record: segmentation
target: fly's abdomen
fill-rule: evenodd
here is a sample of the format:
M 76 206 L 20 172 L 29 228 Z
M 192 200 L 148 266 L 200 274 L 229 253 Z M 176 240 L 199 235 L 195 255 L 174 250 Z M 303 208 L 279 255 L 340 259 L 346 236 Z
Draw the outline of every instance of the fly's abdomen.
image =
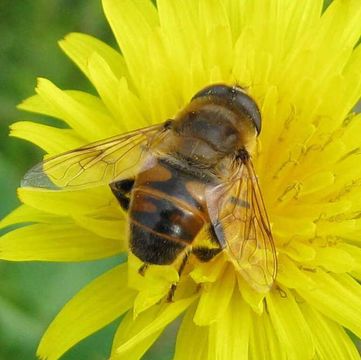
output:
M 187 203 L 173 196 L 152 188 L 150 183 L 148 187 L 137 187 L 133 190 L 132 199 L 129 216 L 130 222 L 130 246 L 133 253 L 143 261 L 154 264 L 171 264 L 181 252 L 189 245 L 190 245 L 204 224 L 202 217 Z

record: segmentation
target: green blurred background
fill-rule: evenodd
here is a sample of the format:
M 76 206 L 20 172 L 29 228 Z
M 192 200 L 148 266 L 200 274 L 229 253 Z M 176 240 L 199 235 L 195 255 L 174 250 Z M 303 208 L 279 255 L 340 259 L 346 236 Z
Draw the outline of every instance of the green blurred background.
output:
M 51 119 L 19 111 L 15 107 L 20 101 L 33 94 L 38 76 L 49 78 L 62 88 L 79 89 L 94 93 L 93 89 L 85 78 L 72 62 L 63 54 L 56 42 L 70 32 L 84 32 L 95 36 L 116 47 L 115 41 L 103 14 L 100 0 L 0 0 L 0 187 L 1 191 L 0 212 L 0 219 L 17 206 L 16 189 L 25 171 L 41 159 L 42 152 L 30 144 L 18 139 L 8 137 L 8 126 L 16 120 L 34 120 L 51 124 Z M 14 263 L 0 262 L 0 360 L 27 360 L 36 359 L 35 354 L 41 335 L 55 315 L 72 296 L 92 279 L 121 260 L 112 259 L 103 261 L 73 264 L 39 263 Z M 94 360 L 107 359 L 117 321 L 69 351 L 63 358 L 67 360 L 84 359 Z M 170 359 L 174 344 L 173 338 L 175 330 L 174 325 L 147 355 L 147 359 Z
M 16 197 L 16 189 L 22 176 L 27 169 L 41 159 L 41 153 L 32 145 L 17 139 L 8 137 L 8 128 L 11 123 L 18 120 L 34 120 L 46 123 L 52 123 L 50 119 L 21 112 L 16 109 L 16 103 L 33 94 L 37 76 L 49 78 L 62 88 L 80 89 L 94 93 L 94 90 L 78 70 L 59 49 L 56 42 L 70 32 L 76 31 L 91 34 L 115 46 L 115 42 L 108 25 L 104 17 L 99 0 L 0 0 L 0 187 L 1 191 L 0 218 L 16 207 L 19 203 Z M 39 339 L 51 320 L 68 300 L 80 289 L 92 279 L 121 260 L 119 258 L 110 260 L 77 264 L 17 263 L 0 262 L 0 360 L 27 360 L 35 359 L 35 352 Z M 81 343 L 64 356 L 65 360 L 85 359 L 94 360 L 107 359 L 113 334 L 116 328 L 117 321 Z M 170 359 L 173 351 L 175 334 L 177 325 L 173 325 L 147 354 L 145 359 Z

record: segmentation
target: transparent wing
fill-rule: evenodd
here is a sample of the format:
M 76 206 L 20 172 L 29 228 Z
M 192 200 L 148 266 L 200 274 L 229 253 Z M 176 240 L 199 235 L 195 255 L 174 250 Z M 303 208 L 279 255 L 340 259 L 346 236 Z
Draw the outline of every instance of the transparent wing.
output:
M 90 144 L 48 159 L 38 164 L 29 170 L 25 175 L 21 183 L 21 187 L 29 187 L 46 189 L 51 190 L 74 190 L 107 184 L 116 179 L 134 177 L 147 150 L 164 137 L 166 131 L 163 124 L 153 126 L 134 131 Z
M 272 285 L 276 276 L 277 270 L 277 257 L 269 222 L 256 175 L 252 164 L 249 159 L 247 162 L 239 166 L 236 172 L 236 178 L 227 183 L 222 184 L 210 191 L 207 195 L 207 200 L 209 215 L 217 236 L 220 242 L 225 244 L 243 278 L 256 290 L 260 292 L 267 292 Z

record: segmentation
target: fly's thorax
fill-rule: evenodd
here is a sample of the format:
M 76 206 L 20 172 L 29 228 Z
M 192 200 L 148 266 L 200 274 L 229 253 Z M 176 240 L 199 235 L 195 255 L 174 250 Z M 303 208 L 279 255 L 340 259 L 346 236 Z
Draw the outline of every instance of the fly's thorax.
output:
M 236 111 L 227 103 L 220 101 L 210 100 L 207 98 L 195 99 L 178 115 L 173 124 L 173 130 L 176 138 L 175 141 L 179 152 L 187 158 L 193 160 L 211 164 L 215 164 L 225 157 L 233 154 L 242 147 L 251 150 L 257 136 L 257 131 L 248 117 Z

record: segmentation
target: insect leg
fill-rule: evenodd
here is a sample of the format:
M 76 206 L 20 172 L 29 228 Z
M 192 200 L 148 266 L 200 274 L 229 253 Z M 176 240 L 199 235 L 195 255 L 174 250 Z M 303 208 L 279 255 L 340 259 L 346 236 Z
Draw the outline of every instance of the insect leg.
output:
M 147 269 L 148 269 L 149 265 L 148 263 L 144 263 L 138 270 L 138 273 L 142 276 L 144 276 Z
M 180 266 L 178 270 L 179 278 L 180 279 L 182 273 L 188 260 L 191 253 L 191 251 L 190 250 L 186 250 L 184 255 Z M 172 302 L 173 300 L 174 294 L 177 287 L 177 284 L 172 284 L 167 297 L 167 302 Z
M 128 195 L 131 191 L 133 187 L 135 179 L 125 179 L 115 182 L 109 184 L 109 185 L 113 193 L 117 199 L 122 208 L 126 211 L 128 210 L 130 201 L 130 197 Z

